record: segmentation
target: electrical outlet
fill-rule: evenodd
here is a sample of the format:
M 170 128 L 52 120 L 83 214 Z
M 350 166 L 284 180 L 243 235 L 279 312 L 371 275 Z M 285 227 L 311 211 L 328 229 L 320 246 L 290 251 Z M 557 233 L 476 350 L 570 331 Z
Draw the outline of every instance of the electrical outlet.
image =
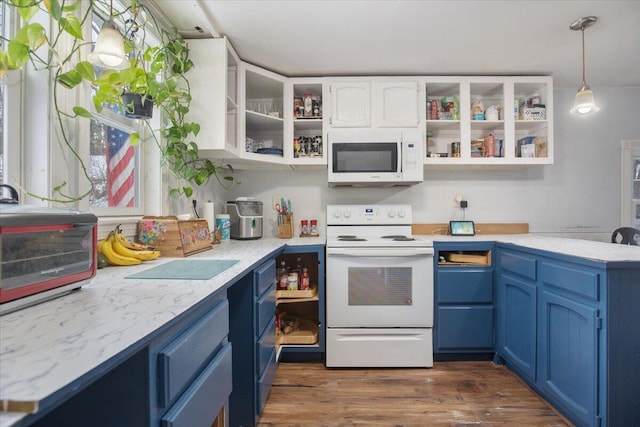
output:
M 459 208 L 460 208 L 460 202 L 464 200 L 464 196 L 459 194 L 455 196 L 454 201 L 454 207 Z

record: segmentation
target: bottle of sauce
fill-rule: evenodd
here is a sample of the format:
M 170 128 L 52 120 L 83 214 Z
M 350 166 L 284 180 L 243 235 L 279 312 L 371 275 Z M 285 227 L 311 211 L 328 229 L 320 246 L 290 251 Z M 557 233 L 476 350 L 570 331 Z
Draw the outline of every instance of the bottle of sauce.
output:
M 277 270 L 277 274 L 276 275 L 278 279 L 278 290 L 287 290 L 288 288 L 288 281 L 289 273 L 288 269 L 284 260 L 280 261 L 280 266 Z
M 301 280 L 300 285 L 300 289 L 303 290 L 308 290 L 310 287 L 310 279 L 308 269 L 307 267 L 303 267 Z

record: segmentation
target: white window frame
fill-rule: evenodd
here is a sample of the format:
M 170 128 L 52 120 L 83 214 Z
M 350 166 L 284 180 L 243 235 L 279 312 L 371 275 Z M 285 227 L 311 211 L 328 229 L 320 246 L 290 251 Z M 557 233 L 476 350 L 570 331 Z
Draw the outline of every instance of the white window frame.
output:
M 24 89 L 23 82 L 23 70 L 18 71 L 12 71 L 2 78 L 5 86 L 4 97 L 3 101 L 4 105 L 4 113 L 3 130 L 4 140 L 0 142 L 4 145 L 3 150 L 4 161 L 3 168 L 3 184 L 7 184 L 15 187 L 17 183 L 24 181 L 22 162 L 23 154 L 23 128 L 24 106 L 22 102 Z M 8 8 L 4 1 L 0 6 L 4 8 L 3 16 L 4 20 L 3 24 L 7 35 L 12 36 L 19 23 L 17 14 L 13 8 Z
M 621 219 L 620 226 L 625 226 L 637 228 L 638 220 L 634 216 L 633 188 L 633 182 L 632 177 L 634 173 L 632 169 L 632 160 L 640 156 L 640 140 L 621 140 Z

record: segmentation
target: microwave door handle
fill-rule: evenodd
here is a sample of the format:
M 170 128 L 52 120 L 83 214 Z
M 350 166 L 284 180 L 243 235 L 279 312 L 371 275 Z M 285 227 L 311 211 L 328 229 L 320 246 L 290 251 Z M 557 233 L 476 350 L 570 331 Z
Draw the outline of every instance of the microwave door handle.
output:
M 402 159 L 403 155 L 402 150 L 402 145 L 403 147 L 402 141 L 399 141 L 398 144 L 397 166 L 397 167 L 396 171 L 403 172 L 402 167 Z

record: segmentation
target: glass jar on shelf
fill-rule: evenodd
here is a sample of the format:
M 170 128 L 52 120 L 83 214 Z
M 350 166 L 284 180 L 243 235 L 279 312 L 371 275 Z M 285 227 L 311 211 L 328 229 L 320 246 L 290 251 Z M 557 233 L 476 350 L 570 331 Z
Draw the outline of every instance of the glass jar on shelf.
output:
M 303 115 L 306 119 L 313 116 L 313 100 L 312 93 L 310 92 L 305 92 L 304 97 L 303 103 L 304 107 Z

